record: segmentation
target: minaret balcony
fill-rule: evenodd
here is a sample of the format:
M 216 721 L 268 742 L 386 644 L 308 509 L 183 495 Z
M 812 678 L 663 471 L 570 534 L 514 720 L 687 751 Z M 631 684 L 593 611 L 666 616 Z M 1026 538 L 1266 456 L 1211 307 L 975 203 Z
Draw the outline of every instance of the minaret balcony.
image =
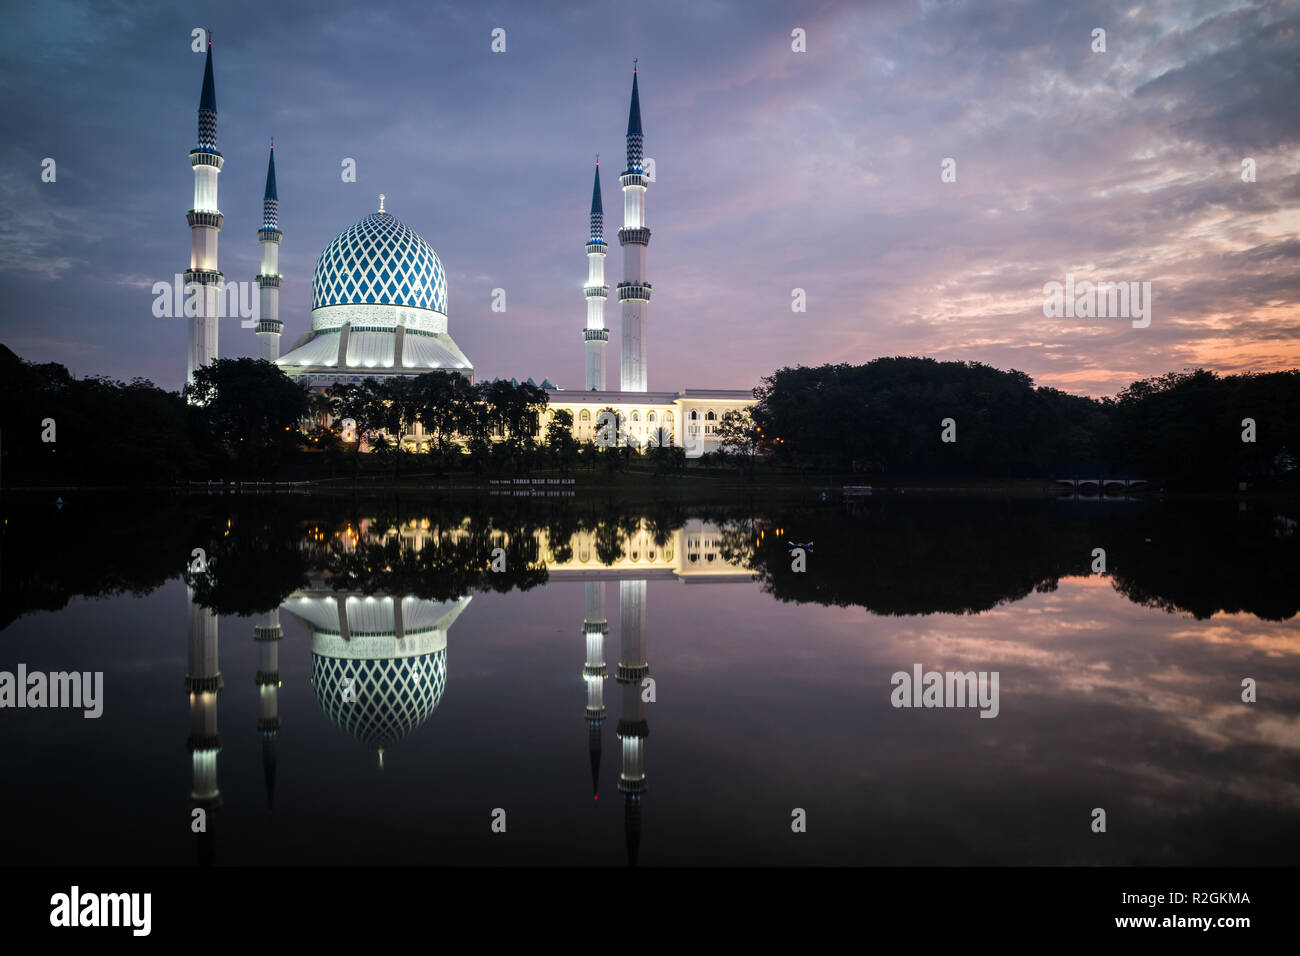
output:
M 592 239 L 586 246 L 586 250 L 587 254 L 607 254 L 608 245 L 604 240 Z
M 266 275 L 260 274 L 254 278 L 259 288 L 270 288 L 279 289 L 283 280 L 281 275 Z
M 585 286 L 584 290 L 586 297 L 590 298 L 594 297 L 603 298 L 607 297 L 609 286 Z
M 221 690 L 224 686 L 223 676 L 219 673 L 215 675 L 199 676 L 187 675 L 185 679 L 185 689 L 187 693 L 215 692 Z
M 648 663 L 644 663 L 635 665 L 625 664 L 620 662 L 617 666 L 616 673 L 616 679 L 620 682 L 639 682 L 649 675 L 650 671 Z
M 269 319 L 260 319 L 256 328 L 256 334 L 266 333 L 277 334 L 282 334 L 283 322 L 279 320 Z
M 583 336 L 584 342 L 598 341 L 601 342 L 607 342 L 610 334 L 609 330 L 605 329 L 593 329 L 587 328 L 583 330 Z
M 643 718 L 636 720 L 620 719 L 616 728 L 616 735 L 620 738 L 638 738 L 643 739 L 649 736 L 648 722 Z
M 192 167 L 203 166 L 212 166 L 220 170 L 224 164 L 224 160 L 221 153 L 214 149 L 200 148 L 196 148 L 189 153 Z
M 622 187 L 635 186 L 646 187 L 649 181 L 648 176 L 641 172 L 626 171 L 620 177 L 620 183 Z
M 649 227 L 639 227 L 637 228 L 621 228 L 618 233 L 621 244 L 625 245 L 631 243 L 644 245 L 648 245 L 651 233 Z
M 190 752 L 201 751 L 218 751 L 222 750 L 221 736 L 218 732 L 209 734 L 190 734 L 187 739 L 187 746 Z
M 224 274 L 218 270 L 202 269 L 187 269 L 183 274 L 186 284 L 212 285 L 216 285 L 222 282 L 224 278 Z
M 221 230 L 224 219 L 224 215 L 219 212 L 213 212 L 190 210 L 186 215 L 188 224 L 192 228 L 197 227 L 206 227 Z
M 282 232 L 275 228 L 270 228 L 264 227 L 258 230 L 258 238 L 259 242 L 267 242 L 280 243 L 282 239 Z
M 636 283 L 628 282 L 621 282 L 617 285 L 619 302 L 628 301 L 650 301 L 652 285 L 647 282 Z

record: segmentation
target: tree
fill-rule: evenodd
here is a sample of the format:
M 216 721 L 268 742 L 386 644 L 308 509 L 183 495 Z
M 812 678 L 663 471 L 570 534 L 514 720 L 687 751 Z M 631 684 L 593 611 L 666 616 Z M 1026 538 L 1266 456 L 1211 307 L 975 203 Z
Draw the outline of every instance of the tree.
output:
M 306 390 L 288 379 L 280 369 L 270 362 L 248 358 L 216 359 L 194 371 L 194 381 L 185 387 L 183 395 L 193 407 L 198 429 L 207 448 L 218 459 L 233 464 L 236 469 L 245 474 L 274 469 L 286 453 L 295 448 L 299 440 L 298 429 L 309 407 Z
M 553 459 L 563 473 L 567 473 L 577 460 L 578 454 L 578 443 L 573 434 L 573 417 L 571 411 L 560 409 L 554 412 L 547 426 L 546 444 Z
M 418 405 L 418 417 L 424 429 L 431 437 L 439 452 L 447 452 L 458 434 L 467 434 L 470 430 L 470 410 L 475 398 L 475 387 L 460 374 L 439 370 L 418 376 L 414 381 Z
M 395 480 L 400 476 L 401 457 L 404 451 L 404 437 L 413 430 L 421 408 L 420 391 L 414 379 L 402 376 L 395 376 L 378 383 L 374 390 L 377 401 L 376 415 L 383 430 L 391 440 L 393 448 L 392 460 Z
M 737 457 L 743 469 L 752 476 L 755 458 L 761 446 L 762 440 L 762 429 L 754 421 L 748 409 L 737 410 L 733 409 L 724 413 L 715 431 L 716 436 L 722 449 Z
M 359 383 L 338 383 L 329 387 L 326 393 L 330 399 L 333 421 L 331 428 L 352 459 L 354 477 L 359 473 L 361 447 L 377 435 L 382 427 L 383 412 L 379 405 L 378 382 L 371 378 Z
M 660 426 L 650 438 L 650 456 L 655 468 L 655 475 L 661 475 L 667 473 L 680 474 L 685 468 L 685 451 L 675 444 L 674 438 L 670 429 Z

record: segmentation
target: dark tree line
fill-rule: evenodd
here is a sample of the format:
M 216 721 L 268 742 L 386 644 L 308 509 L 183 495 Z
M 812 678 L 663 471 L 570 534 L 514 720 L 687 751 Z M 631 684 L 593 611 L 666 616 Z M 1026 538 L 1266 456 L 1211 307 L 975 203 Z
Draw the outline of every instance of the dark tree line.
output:
M 881 358 L 867 364 L 784 368 L 761 380 L 752 416 L 732 415 L 718 427 L 727 452 L 751 471 L 760 463 L 816 471 L 905 478 L 1143 477 L 1155 487 L 1224 489 L 1241 480 L 1267 478 L 1292 486 L 1300 480 L 1300 370 L 1220 376 L 1201 369 L 1135 381 L 1113 398 L 1087 398 L 1036 385 L 1024 372 L 924 358 Z M 222 358 L 199 370 L 183 393 L 169 393 L 144 380 L 74 379 L 62 365 L 27 363 L 0 345 L 0 444 L 3 484 L 164 484 L 188 478 L 261 479 L 317 477 L 376 465 L 398 478 L 404 471 L 521 473 L 540 468 L 627 467 L 633 456 L 615 419 L 611 449 L 574 439 L 569 412 L 548 410 L 545 390 L 498 380 L 475 384 L 452 372 L 374 379 L 309 394 L 269 362 Z M 670 441 L 654 443 L 644 456 L 659 474 L 683 472 L 684 456 Z
M 101 378 L 75 379 L 63 365 L 28 363 L 0 345 L 0 480 L 9 486 L 28 484 L 105 485 L 168 483 L 188 479 L 281 479 L 315 475 L 349 461 L 359 471 L 363 446 L 399 476 L 405 466 L 436 470 L 519 471 L 541 467 L 566 469 L 595 454 L 572 438 L 572 416 L 562 409 L 547 417 L 547 394 L 537 386 L 500 381 L 473 384 L 455 373 L 434 372 L 416 377 L 365 380 L 312 393 L 290 381 L 274 364 L 248 358 L 219 359 L 196 371 L 194 381 L 179 393 L 166 391 L 140 378 L 128 383 Z M 423 430 L 419 443 L 402 443 L 418 423 Z
M 1170 374 L 1134 382 L 1114 398 L 1092 399 L 1037 385 L 1023 372 L 998 370 L 983 364 L 900 357 L 879 359 L 867 364 L 783 368 L 762 380 L 752 417 L 762 432 L 764 450 L 774 462 L 821 471 L 861 472 L 883 476 L 1026 477 L 1116 477 L 1128 474 L 1175 486 L 1220 486 L 1237 478 L 1293 474 L 1295 456 L 1300 455 L 1300 370 L 1221 376 L 1202 370 Z M 1243 419 L 1254 419 L 1254 442 L 1243 441 Z M 956 440 L 944 441 L 945 419 L 953 420 L 947 434 Z
M 756 523 L 763 531 L 739 557 L 755 569 L 765 590 L 784 601 L 863 607 L 877 615 L 977 614 L 1036 592 L 1053 592 L 1063 577 L 1094 575 L 1095 548 L 1104 547 L 1109 584 L 1134 603 L 1206 619 L 1218 613 L 1249 613 L 1266 620 L 1289 620 L 1300 611 L 1300 591 L 1292 585 L 1300 571 L 1300 538 L 1293 518 L 1264 507 L 1241 513 L 1232 501 L 1115 502 L 1100 509 L 1096 503 L 1017 499 L 993 502 L 957 498 L 885 495 L 871 498 L 848 509 L 826 505 L 788 508 Z M 791 542 L 813 542 L 806 574 L 792 568 Z
M 476 470 L 517 470 L 545 464 L 538 436 L 548 399 L 546 392 L 535 385 L 498 380 L 476 384 L 455 373 L 436 371 L 414 377 L 367 379 L 363 382 L 335 385 L 313 400 L 318 421 L 310 436 L 313 443 L 347 450 L 355 464 L 363 444 L 391 462 L 395 476 L 400 474 L 403 458 L 423 457 L 423 463 L 443 472 L 467 462 Z M 409 449 L 402 439 L 415 433 L 417 423 L 421 430 L 420 440 L 411 440 Z M 567 454 L 561 464 L 571 464 Z M 572 418 L 567 416 L 571 434 Z
M 98 377 L 75 380 L 64 366 L 54 363 L 39 364 L 24 362 L 6 347 L 0 345 L 0 450 L 3 454 L 1 479 L 6 486 L 22 483 L 92 484 L 133 483 L 174 480 L 198 465 L 198 455 L 189 435 L 189 417 L 181 398 L 139 378 L 127 383 Z
M 622 558 L 632 536 L 644 525 L 659 548 L 691 517 L 717 524 L 722 556 L 752 568 L 765 588 L 780 600 L 863 607 L 877 615 L 974 614 L 1039 591 L 1053 591 L 1063 577 L 1093 574 L 1094 548 L 1105 547 L 1109 584 L 1134 603 L 1206 618 L 1225 611 L 1284 621 L 1300 613 L 1300 592 L 1292 585 L 1300 568 L 1300 536 L 1293 518 L 1265 507 L 1240 512 L 1232 501 L 1124 502 L 1108 505 L 1023 499 L 973 504 L 967 499 L 886 495 L 853 505 L 791 505 L 775 511 L 730 507 L 704 510 L 667 501 L 633 511 L 611 499 L 540 499 L 488 497 L 460 500 L 254 496 L 73 494 L 59 510 L 48 495 L 4 497 L 0 555 L 0 630 L 28 611 L 61 609 L 72 597 L 145 594 L 180 576 L 194 587 L 197 601 L 221 614 L 251 614 L 277 607 L 292 591 L 308 585 L 445 600 L 473 591 L 529 589 L 548 580 L 537 535 L 544 532 L 558 561 L 572 560 L 569 539 L 578 531 L 594 532 L 594 557 L 608 565 Z M 813 542 L 807 574 L 792 570 L 790 542 Z M 428 529 L 419 548 L 390 532 L 415 520 Z M 505 569 L 492 571 L 493 548 L 506 549 Z M 206 568 L 195 572 L 193 549 L 204 549 Z M 366 522 L 370 535 L 353 535 Z

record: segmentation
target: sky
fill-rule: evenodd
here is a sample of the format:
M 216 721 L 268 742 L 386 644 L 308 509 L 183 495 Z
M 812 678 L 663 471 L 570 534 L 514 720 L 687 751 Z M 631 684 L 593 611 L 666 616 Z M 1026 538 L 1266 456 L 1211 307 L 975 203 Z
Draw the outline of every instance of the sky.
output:
M 751 388 L 781 366 L 866 362 L 884 355 L 925 355 L 1026 371 L 1036 382 L 1080 394 L 1111 395 L 1134 379 L 1197 366 L 1229 372 L 1300 367 L 1300 2 L 765 2 L 758 0 L 542 2 L 190 4 L 0 0 L 0 341 L 28 360 L 62 362 L 78 376 L 143 377 L 175 390 L 186 376 L 186 320 L 154 317 L 152 287 L 188 267 L 193 147 L 204 57 L 192 49 L 195 28 L 212 29 L 222 169 L 220 266 L 228 281 L 250 281 L 259 271 L 258 231 L 269 141 L 274 136 L 280 204 L 283 352 L 310 326 L 311 272 L 326 243 L 387 198 L 386 209 L 432 244 L 448 273 L 450 333 L 484 377 L 547 378 L 568 389 L 583 387 L 587 218 L 595 153 L 601 154 L 610 286 L 624 278 L 616 236 L 633 56 L 637 57 L 646 153 L 656 164 L 647 195 L 650 389 Z M 1152 321 L 1044 315 L 1045 284 L 1080 280 L 1151 283 Z M 220 355 L 256 355 L 254 333 L 234 317 L 220 320 Z M 605 306 L 611 386 L 617 377 L 620 324 L 616 295 Z M 343 160 L 356 160 L 356 182 L 342 179 Z M 493 311 L 493 289 L 505 289 L 505 311 Z M 504 30 L 505 52 L 493 52 L 493 30 Z

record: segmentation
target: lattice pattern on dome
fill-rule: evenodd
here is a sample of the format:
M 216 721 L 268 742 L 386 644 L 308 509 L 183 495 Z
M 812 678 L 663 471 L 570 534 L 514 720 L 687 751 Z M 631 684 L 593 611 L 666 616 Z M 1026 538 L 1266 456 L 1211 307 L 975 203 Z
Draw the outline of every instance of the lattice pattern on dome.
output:
M 442 264 L 427 242 L 387 212 L 366 216 L 332 240 L 318 259 L 313 279 L 313 309 L 331 305 L 378 304 L 414 307 L 447 313 L 447 284 Z
M 431 654 L 402 658 L 369 660 L 332 658 L 314 654 L 312 660 L 312 684 L 318 704 L 329 719 L 371 749 L 391 747 L 422 724 L 436 709 L 443 693 L 446 681 L 446 652 L 445 647 Z M 354 702 L 344 701 L 343 678 L 353 678 Z

